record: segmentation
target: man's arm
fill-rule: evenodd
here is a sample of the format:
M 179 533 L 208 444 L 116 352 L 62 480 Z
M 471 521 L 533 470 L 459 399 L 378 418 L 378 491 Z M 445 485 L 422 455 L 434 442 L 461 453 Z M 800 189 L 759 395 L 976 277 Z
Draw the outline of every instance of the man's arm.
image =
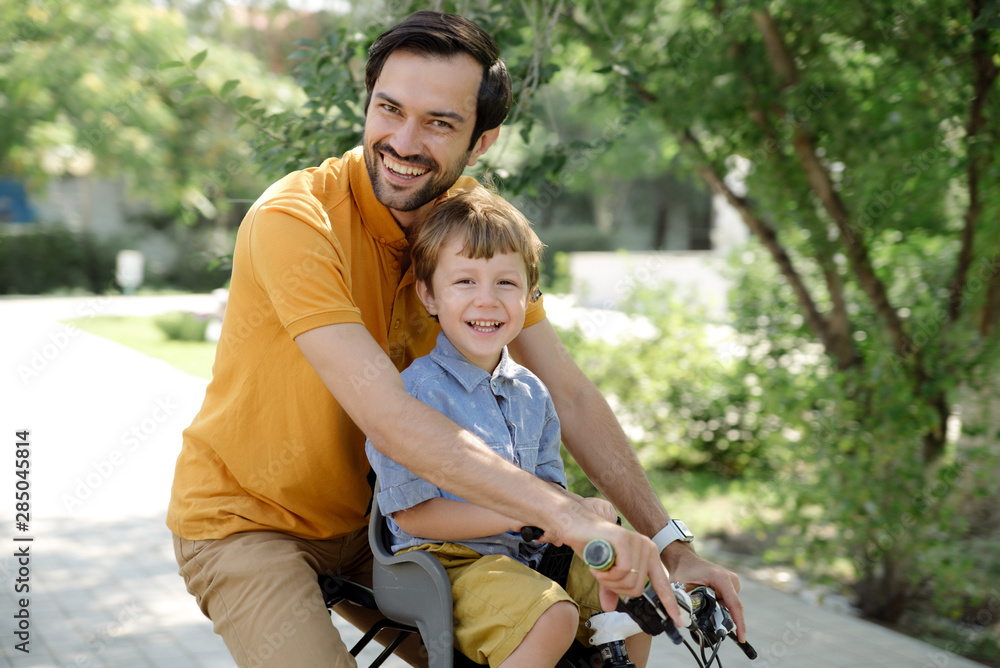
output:
M 316 328 L 297 336 L 296 343 L 320 378 L 376 449 L 425 480 L 475 504 L 507 514 L 522 523 L 545 528 L 556 542 L 568 544 L 580 553 L 590 539 L 601 538 L 610 541 L 619 556 L 614 568 L 597 576 L 606 587 L 622 595 L 640 595 L 648 573 L 655 585 L 669 592 L 669 584 L 662 567 L 650 570 L 649 551 L 655 549 L 647 539 L 603 520 L 575 500 L 495 454 L 473 434 L 407 393 L 401 378 L 386 355 L 361 324 L 347 323 Z M 669 613 L 679 619 L 676 605 Z M 372 368 L 382 371 L 372 375 Z
M 308 361 L 340 404 L 369 439 L 375 448 L 418 476 L 463 498 L 486 501 L 480 505 L 496 507 L 510 500 L 502 489 L 509 483 L 513 489 L 527 488 L 528 502 L 514 505 L 512 512 L 535 515 L 534 504 L 560 502 L 546 488 L 531 485 L 532 477 L 493 453 L 473 435 L 425 404 L 407 394 L 401 378 L 389 359 L 361 324 L 346 323 L 316 328 L 297 336 L 296 342 Z M 372 375 L 373 368 L 381 371 Z
M 604 397 L 573 361 L 547 318 L 522 331 L 508 347 L 512 356 L 534 373 L 546 384 L 553 399 L 562 429 L 562 441 L 577 462 L 595 485 L 642 535 L 652 536 L 666 525 L 670 518 L 652 487 L 627 438 Z M 742 604 L 737 595 L 739 584 L 738 576 L 699 557 L 689 545 L 675 541 L 665 549 L 660 557 L 669 570 L 672 580 L 705 584 L 713 587 L 733 615 L 739 638 L 746 638 Z M 657 589 L 662 599 L 664 594 Z
M 345 323 L 316 328 L 301 334 L 295 340 L 304 356 L 340 404 L 377 449 L 419 477 L 470 502 L 507 514 L 526 524 L 543 527 L 554 542 L 568 544 L 580 554 L 589 540 L 599 538 L 609 541 L 618 555 L 613 569 L 595 575 L 606 590 L 622 595 L 638 596 L 643 590 L 647 576 L 664 600 L 668 614 L 680 623 L 680 613 L 670 593 L 669 581 L 650 540 L 599 518 L 584 506 L 497 455 L 470 432 L 406 393 L 402 379 L 384 352 L 361 324 Z M 602 590 L 602 603 L 613 609 L 613 602 Z M 372 375 L 371 368 L 382 371 Z

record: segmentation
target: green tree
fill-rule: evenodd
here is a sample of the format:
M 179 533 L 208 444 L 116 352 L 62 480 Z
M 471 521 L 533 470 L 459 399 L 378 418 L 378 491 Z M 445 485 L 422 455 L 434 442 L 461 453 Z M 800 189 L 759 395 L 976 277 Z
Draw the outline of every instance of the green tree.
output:
M 248 165 L 250 133 L 235 134 L 232 116 L 207 100 L 192 99 L 183 104 L 191 91 L 172 85 L 159 65 L 195 51 L 183 14 L 138 0 L 91 0 L 69 3 L 46 0 L 29 0 L 0 4 L 0 107 L 4 120 L 0 133 L 0 173 L 19 176 L 37 186 L 52 177 L 88 175 L 125 178 L 132 192 L 145 198 L 157 211 L 194 217 L 212 215 L 214 195 L 251 196 L 265 183 Z M 221 83 L 239 74 L 250 82 L 249 90 L 272 106 L 294 107 L 303 102 L 300 90 L 268 73 L 252 56 L 222 45 L 214 49 L 217 58 L 203 65 L 206 80 Z
M 564 13 L 559 39 L 583 40 L 606 65 L 607 94 L 617 94 L 624 110 L 641 109 L 656 116 L 679 142 L 685 163 L 737 210 L 758 240 L 753 252 L 771 259 L 776 270 L 757 290 L 747 283 L 736 294 L 740 330 L 751 337 L 749 362 L 759 369 L 773 412 L 798 429 L 802 439 L 788 453 L 787 503 L 817 557 L 847 557 L 856 570 L 861 610 L 873 617 L 895 621 L 921 586 L 963 558 L 926 548 L 944 534 L 962 540 L 973 529 L 956 511 L 976 456 L 967 439 L 949 438 L 959 404 L 974 405 L 988 396 L 985 381 L 998 368 L 996 326 L 1000 314 L 1000 191 L 985 186 L 996 174 L 998 39 L 997 2 L 973 1 L 959 9 L 947 2 L 871 3 L 849 7 L 823 2 L 635 2 L 575 6 Z M 791 367 L 815 374 L 808 384 L 775 370 Z M 741 176 L 749 192 L 734 184 L 733 175 Z

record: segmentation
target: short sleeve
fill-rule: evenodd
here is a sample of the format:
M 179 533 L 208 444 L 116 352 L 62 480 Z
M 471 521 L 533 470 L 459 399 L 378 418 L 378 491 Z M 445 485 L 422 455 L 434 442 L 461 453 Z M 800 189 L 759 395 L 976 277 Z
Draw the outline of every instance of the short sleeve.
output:
M 322 228 L 330 229 L 328 222 L 324 225 L 325 214 L 317 209 L 313 210 L 304 202 L 270 203 L 260 208 L 249 222 L 248 248 L 252 274 L 258 285 L 267 295 L 281 323 L 293 338 L 313 328 L 336 323 L 363 323 L 361 314 L 351 295 L 350 276 L 345 254 L 338 240 Z
M 414 475 L 407 469 L 375 449 L 371 442 L 366 441 L 366 453 L 373 470 L 379 480 L 380 491 L 377 501 L 380 509 L 386 515 L 413 507 L 424 501 L 441 496 L 440 490 L 430 483 Z
M 546 314 L 544 307 L 544 297 L 540 296 L 538 300 L 534 302 L 529 302 L 526 312 L 525 318 L 524 329 L 538 323 L 545 318 Z

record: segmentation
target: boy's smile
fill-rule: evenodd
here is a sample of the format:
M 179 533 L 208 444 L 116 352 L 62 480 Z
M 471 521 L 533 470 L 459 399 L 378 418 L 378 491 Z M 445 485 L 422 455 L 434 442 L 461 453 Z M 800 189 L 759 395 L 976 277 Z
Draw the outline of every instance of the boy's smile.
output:
M 494 371 L 504 347 L 518 335 L 523 327 L 527 305 L 527 278 L 523 260 L 518 253 L 499 253 L 488 259 L 472 259 L 463 255 L 464 239 L 458 233 L 441 247 L 430 291 L 425 283 L 418 281 L 417 286 L 418 295 L 432 315 L 437 315 L 442 329 L 451 342 L 469 361 L 490 373 Z

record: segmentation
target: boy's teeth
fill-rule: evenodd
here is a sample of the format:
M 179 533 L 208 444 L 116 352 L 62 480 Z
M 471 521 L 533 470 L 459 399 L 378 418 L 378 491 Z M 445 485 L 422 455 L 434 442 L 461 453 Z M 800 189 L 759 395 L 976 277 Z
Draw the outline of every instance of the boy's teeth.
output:
M 494 329 L 500 326 L 502 323 L 495 321 L 469 321 L 469 324 L 475 328 L 480 329 Z

